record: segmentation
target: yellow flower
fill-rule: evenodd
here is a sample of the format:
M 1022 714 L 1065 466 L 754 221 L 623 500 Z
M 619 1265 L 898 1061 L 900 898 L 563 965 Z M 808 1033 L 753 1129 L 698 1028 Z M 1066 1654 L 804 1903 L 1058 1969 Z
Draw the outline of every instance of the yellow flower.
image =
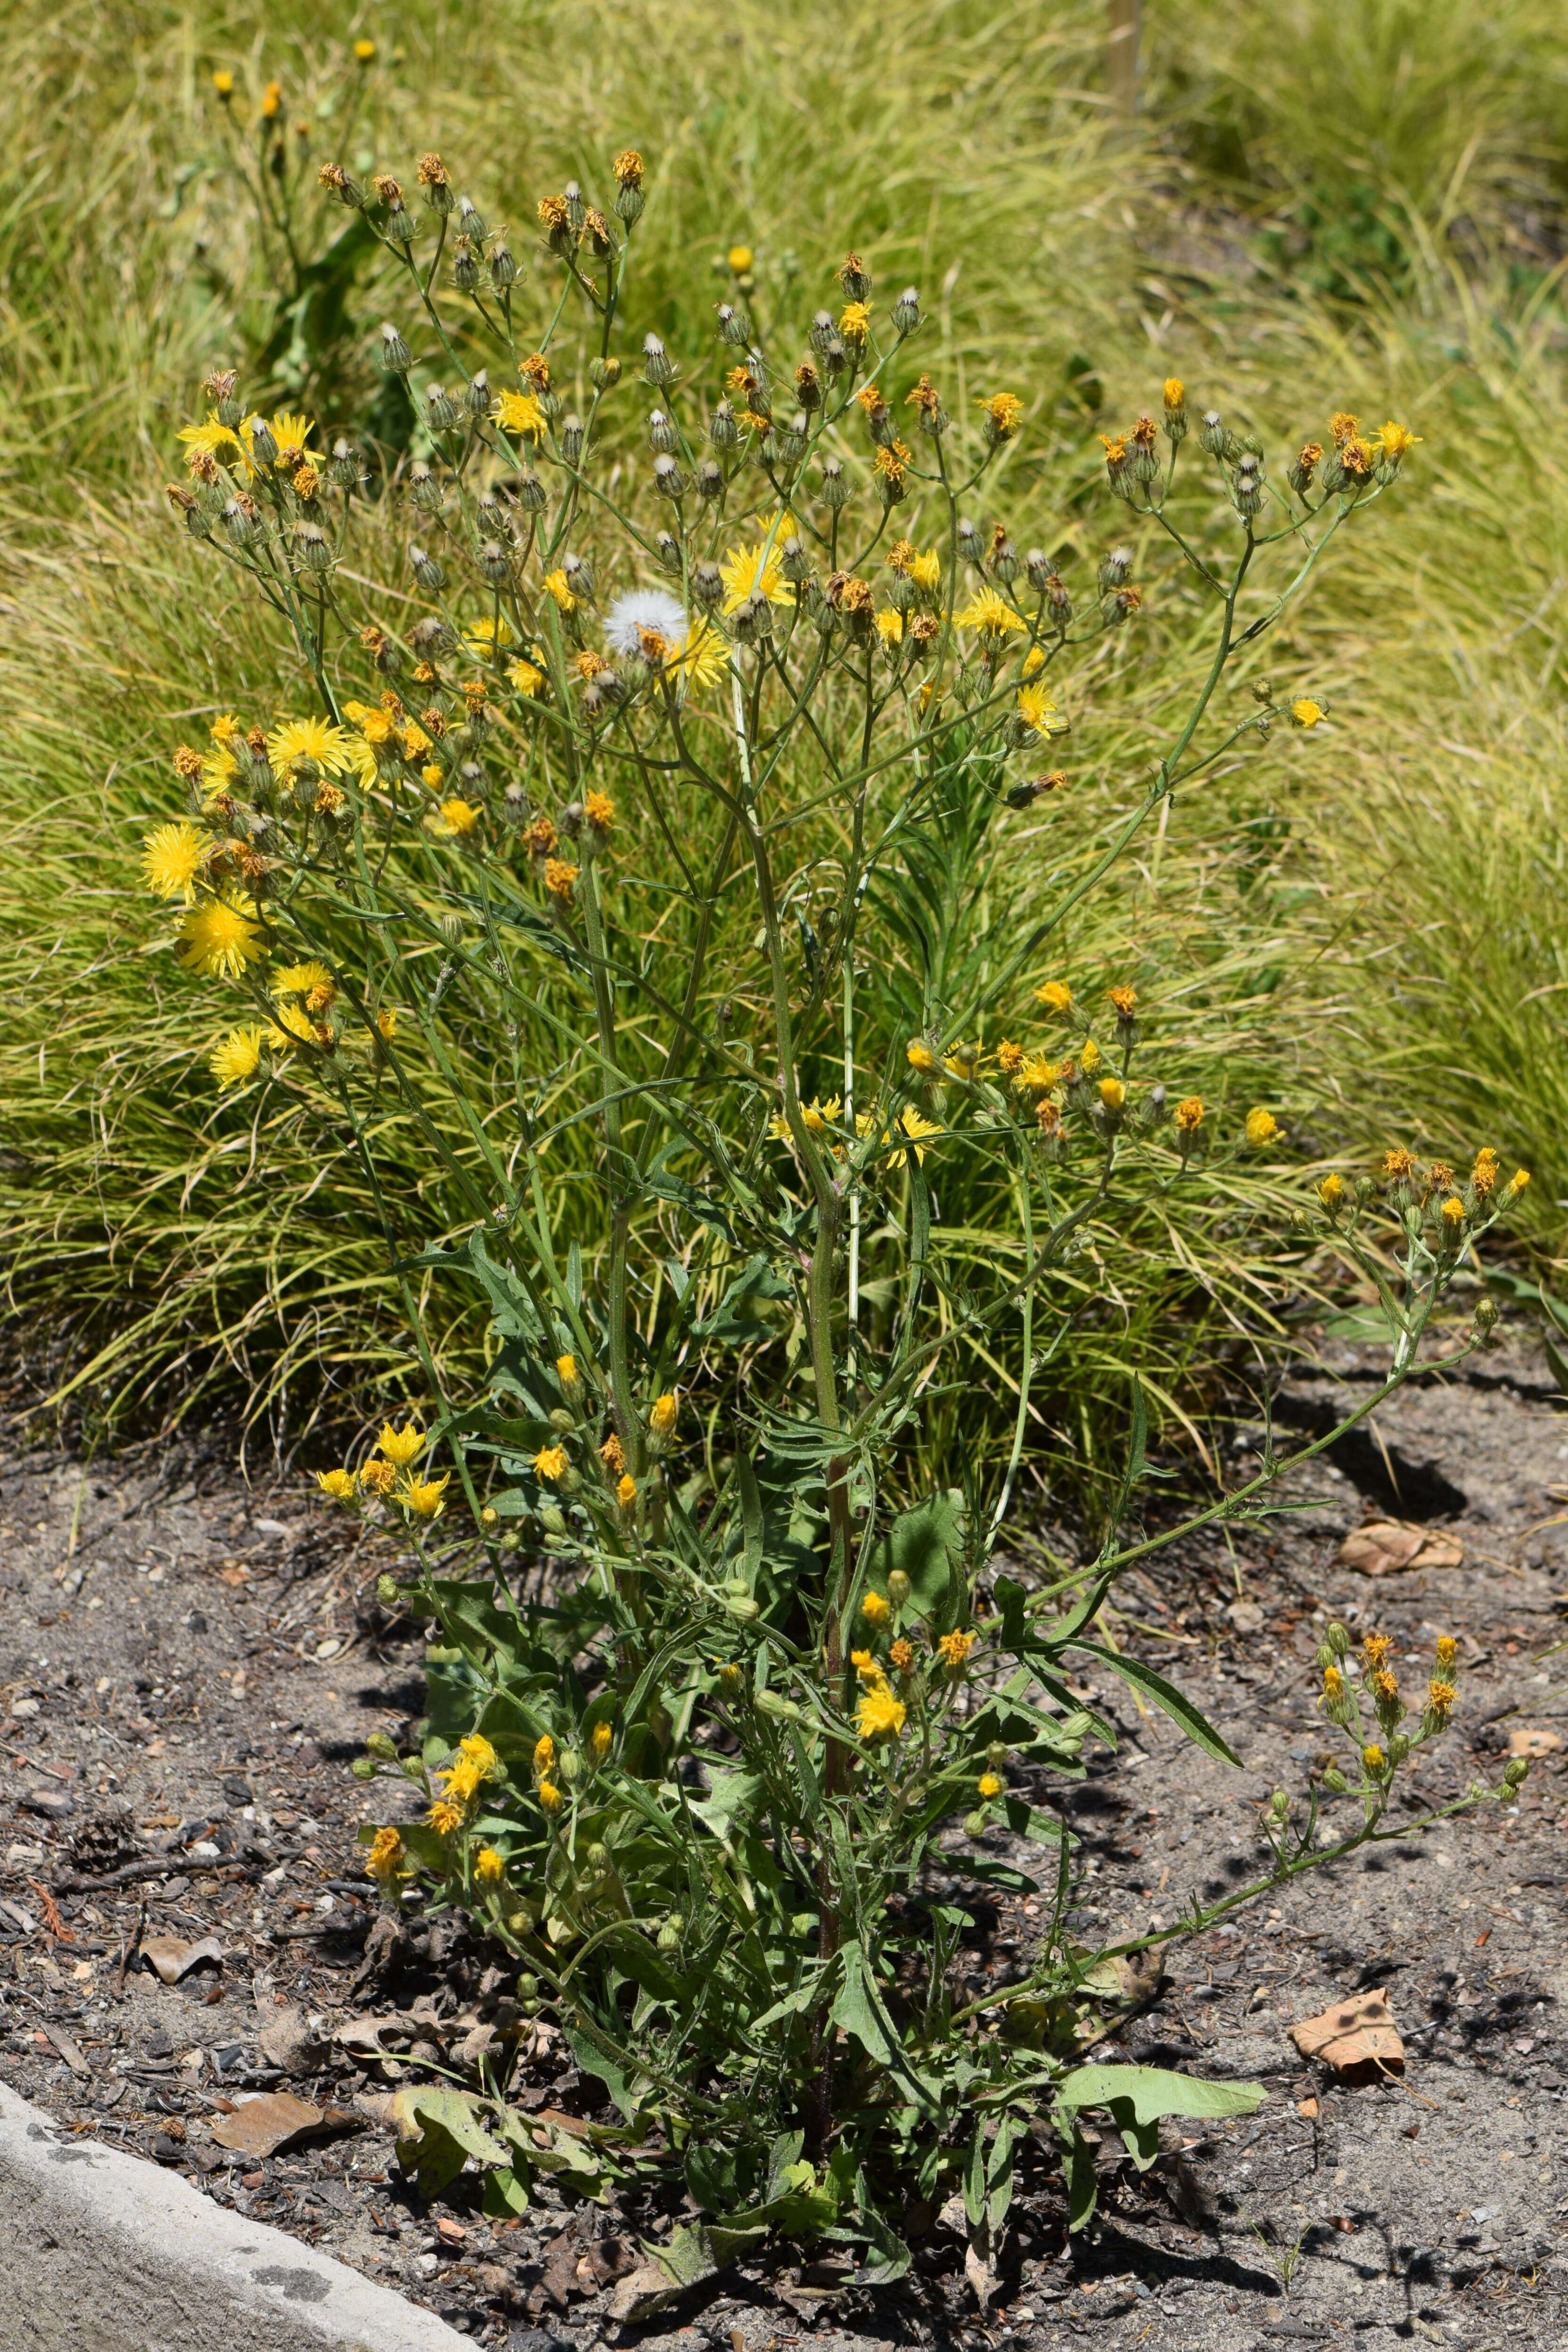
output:
M 1466 1212 L 1463 1202 L 1456 1195 L 1450 1195 L 1442 1202 L 1440 1213 L 1450 1233 L 1456 1233 L 1463 1226 L 1466 1217 Z
M 1036 1053 L 1021 1060 L 1013 1072 L 1016 1087 L 1021 1091 L 1045 1093 L 1057 1085 L 1061 1077 L 1061 1065 Z
M 442 1837 L 449 1836 L 462 1826 L 465 1816 L 462 1806 L 444 1799 L 438 1799 L 430 1805 L 426 1817 L 428 1823 Z
M 1061 981 L 1050 981 L 1034 992 L 1037 1000 L 1053 1013 L 1062 1015 L 1071 1008 L 1073 1002 L 1072 992 L 1068 983 Z
M 536 1780 L 547 1777 L 554 1764 L 556 1750 L 552 1736 L 547 1732 L 538 1737 L 532 1757 L 532 1769 Z
M 891 1604 L 883 1595 L 873 1591 L 863 1595 L 860 1613 L 873 1629 L 886 1623 L 892 1616 Z
M 268 1026 L 267 1041 L 275 1052 L 287 1053 L 298 1045 L 315 1046 L 319 1043 L 316 1024 L 308 1012 L 298 1003 L 289 1003 L 279 1006 L 277 1021 Z
M 997 1049 L 998 1066 L 1003 1076 L 1016 1078 L 1024 1065 L 1025 1055 L 1022 1045 L 1004 1038 Z
M 590 1755 L 596 1763 L 601 1763 L 609 1755 L 613 1740 L 613 1728 L 611 1721 L 602 1719 L 594 1725 L 589 1736 L 588 1744 Z
M 504 617 L 491 615 L 480 617 L 467 624 L 464 630 L 465 640 L 473 651 L 482 656 L 507 646 L 513 642 L 511 628 Z M 353 716 L 351 707 L 349 715 Z
M 616 1490 L 616 1496 L 619 1506 L 624 1511 L 630 1511 L 635 1504 L 637 1493 L 636 1482 L 630 1473 L 623 1473 L 618 1480 Z
M 292 471 L 304 457 L 309 435 L 314 428 L 312 420 L 297 412 L 277 411 L 266 422 L 278 448 L 274 467 Z M 243 420 L 240 432 L 250 446 L 246 453 L 255 467 L 254 435 L 256 425 L 262 421 L 258 415 L 254 414 Z
M 1444 1679 L 1434 1677 L 1428 1684 L 1427 1702 L 1432 1713 L 1441 1720 L 1446 1720 L 1457 1699 L 1458 1694 L 1455 1685 Z
M 551 1816 L 559 1811 L 563 1801 L 560 1790 L 549 1780 L 540 1781 L 537 1793 L 542 1808 Z
M 1181 379 L 1173 375 L 1166 380 L 1163 388 L 1163 404 L 1167 412 L 1174 412 L 1181 409 L 1185 404 L 1185 387 Z
M 1312 730 L 1323 719 L 1324 713 L 1321 705 L 1311 697 L 1301 697 L 1294 699 L 1290 706 L 1290 716 L 1293 724 L 1305 730 Z
M 340 1467 L 316 1473 L 317 1482 L 321 1491 L 332 1499 L 346 1504 L 353 1499 L 357 1486 L 356 1475 L 351 1468 Z
M 493 417 L 504 430 L 538 442 L 543 439 L 547 423 L 544 412 L 538 399 L 532 394 L 512 390 L 499 392 L 492 412 Z
M 373 60 L 376 53 L 376 44 L 369 38 L 361 38 L 354 43 L 353 53 L 356 61 L 362 65 L 368 64 Z
M 865 342 L 870 324 L 870 312 L 867 305 L 859 301 L 852 301 L 844 307 L 839 321 L 839 331 L 846 344 L 857 348 Z
M 563 904 L 570 900 L 579 877 L 579 867 L 575 863 L 550 856 L 545 863 L 544 880 L 547 892 Z
M 909 1139 L 918 1162 L 923 1163 L 926 1156 L 925 1139 L 939 1135 L 944 1131 L 939 1124 L 926 1119 L 913 1106 L 904 1108 L 896 1125 Z M 900 1167 L 906 1163 L 908 1154 L 901 1150 L 889 1154 L 890 1164 Z
M 1244 1129 L 1246 1140 L 1250 1145 L 1260 1148 L 1271 1143 L 1281 1135 L 1281 1131 L 1273 1114 L 1264 1107 L 1255 1107 L 1247 1113 Z
M 909 575 L 915 584 L 924 593 L 932 594 L 939 588 L 943 574 L 941 557 L 934 551 L 916 554 L 909 564 Z
M 998 1775 L 991 1771 L 988 1771 L 979 1776 L 977 1785 L 978 1794 L 982 1799 L 988 1800 L 994 1799 L 1002 1793 L 1004 1784 Z
M 999 639 L 1010 632 L 1023 632 L 1027 625 L 1022 616 L 995 589 L 984 588 L 976 593 L 968 605 L 955 616 L 956 625 L 962 629 L 976 631 L 986 636 Z
M 1321 1181 L 1316 1189 L 1319 1201 L 1325 1210 L 1332 1212 L 1337 1210 L 1343 1201 L 1345 1189 L 1343 1180 L 1337 1172 L 1331 1172 Z
M 563 1477 L 569 1466 L 569 1459 L 564 1448 L 559 1444 L 551 1444 L 540 1448 L 533 1459 L 533 1469 L 539 1479 L 554 1482 Z
M 193 902 L 195 881 L 203 865 L 206 845 L 204 837 L 193 824 L 184 821 L 160 825 L 145 838 L 141 863 L 146 887 L 155 896 L 164 899 L 181 898 L 188 905 Z
M 1323 1668 L 1322 1698 L 1336 1705 L 1343 1696 L 1344 1691 L 1343 1674 L 1337 1665 L 1331 1664 Z
M 875 614 L 875 625 L 877 633 L 883 644 L 897 644 L 902 642 L 904 633 L 903 614 L 894 608 L 882 608 Z
M 961 1631 L 952 1631 L 940 1637 L 937 1647 L 944 1663 L 956 1673 L 965 1665 L 975 1644 L 976 1636 L 971 1633 Z
M 871 1651 L 862 1648 L 852 1650 L 850 1662 L 862 1684 L 870 1687 L 880 1686 L 886 1679 L 883 1670 Z
M 556 1360 L 556 1371 L 563 1391 L 571 1393 L 576 1392 L 580 1387 L 577 1362 L 574 1355 L 568 1352 L 559 1355 Z
M 475 1766 L 460 1758 L 441 1775 L 449 1800 L 466 1808 L 476 1795 L 482 1776 Z
M 192 455 L 203 453 L 218 458 L 231 447 L 250 470 L 248 455 L 236 432 L 220 423 L 214 409 L 202 424 L 181 427 L 177 436 Z
M 1386 1757 L 1380 1744 L 1373 1743 L 1364 1748 L 1362 1760 L 1368 1774 L 1375 1778 L 1379 1777 L 1386 1770 Z
M 761 594 L 773 604 L 785 604 L 794 601 L 794 590 L 784 578 L 779 548 L 792 528 L 791 518 L 780 512 L 759 526 L 761 536 L 754 546 L 737 545 L 727 550 L 719 568 L 726 593 L 723 612 L 732 614 L 754 594 Z
M 607 835 L 614 828 L 616 814 L 615 806 L 612 797 L 601 791 L 587 792 L 584 801 L 584 813 L 588 822 L 597 834 Z
M 912 1068 L 922 1073 L 928 1073 L 936 1069 L 936 1058 L 929 1047 L 920 1039 L 913 1039 L 906 1045 L 906 1060 Z
M 397 1874 L 404 1853 L 403 1843 L 397 1828 L 388 1825 L 378 1829 L 368 1853 L 366 1866 L 369 1875 L 384 1882 Z
M 1382 456 L 1396 463 L 1410 447 L 1417 445 L 1421 437 L 1416 436 L 1404 425 L 1391 420 L 1385 424 L 1378 437 L 1377 448 Z
M 221 101 L 227 102 L 233 96 L 235 86 L 233 74 L 225 69 L 218 69 L 213 73 L 212 80 L 214 92 Z
M 281 774 L 297 760 L 309 760 L 329 776 L 348 772 L 355 760 L 350 739 L 344 729 L 319 719 L 309 718 L 283 723 L 267 737 L 267 755 L 274 771 Z
M 233 1030 L 214 1045 L 209 1057 L 209 1070 L 224 1090 L 246 1082 L 255 1075 L 259 1065 L 265 1033 L 260 1025 L 243 1025 Z
M 444 1496 L 452 1475 L 448 1473 L 433 1479 L 424 1479 L 411 1475 L 400 1497 L 417 1517 L 432 1520 L 439 1516 L 444 1507 Z
M 680 650 L 669 666 L 673 672 L 699 688 L 708 688 L 727 673 L 729 664 L 729 648 L 721 633 L 704 619 L 690 629 Z
M 1030 646 L 1024 657 L 1021 668 L 1021 676 L 1026 680 L 1033 677 L 1045 666 L 1045 653 L 1038 644 Z
M 1191 1096 L 1178 1101 L 1174 1116 L 1175 1124 L 1180 1134 L 1188 1135 L 1195 1133 L 1205 1117 L 1205 1107 L 1202 1097 Z
M 1023 415 L 1023 403 L 1017 395 L 1009 393 L 1000 393 L 980 400 L 978 404 L 997 441 L 1005 442 L 1016 435 Z
M 486 1846 L 479 1849 L 474 1859 L 474 1874 L 476 1884 L 486 1886 L 493 1886 L 500 1882 L 505 1873 L 505 1862 L 499 1852 L 492 1847 Z
M 425 821 L 430 831 L 448 838 L 461 838 L 472 834 L 480 822 L 481 810 L 459 797 L 442 800 L 437 810 Z
M 513 688 L 527 698 L 533 699 L 546 681 L 545 672 L 530 661 L 519 658 L 507 665 L 507 677 Z
M 564 570 L 559 567 L 545 576 L 544 586 L 562 614 L 568 614 L 576 608 L 577 600 L 568 583 Z
M 1107 1110 L 1114 1112 L 1122 1109 L 1125 1100 L 1125 1088 L 1122 1081 L 1114 1076 L 1108 1076 L 1100 1081 L 1098 1089 L 1102 1102 Z
M 481 1733 L 470 1733 L 460 1739 L 458 1751 L 461 1758 L 472 1766 L 481 1780 L 499 1777 L 499 1759 L 492 1743 Z
M 743 243 L 737 243 L 728 249 L 727 259 L 729 269 L 737 276 L 743 276 L 750 272 L 754 264 L 755 256 L 752 247 Z
M 338 993 L 338 984 L 332 972 L 318 960 L 310 959 L 273 972 L 268 982 L 269 992 L 276 1002 L 292 996 L 305 1001 L 312 1012 L 323 1012 L 330 1007 Z
M 821 1132 L 837 1118 L 841 1108 L 841 1099 L 835 1095 L 824 1102 L 819 1097 L 814 1097 L 811 1103 L 801 1108 L 801 1120 L 808 1131 L 814 1134 Z
M 1516 1170 L 1509 1183 L 1508 1192 L 1516 1195 L 1523 1191 L 1529 1184 L 1531 1181 L 1530 1171 L 1522 1168 Z
M 1089 1077 L 1099 1066 L 1102 1058 L 1100 1050 L 1093 1038 L 1086 1039 L 1080 1052 L 1080 1066 L 1084 1076 Z
M 382 1428 L 378 1442 L 378 1449 L 384 1457 L 399 1468 L 407 1468 L 426 1451 L 429 1441 L 422 1426 L 416 1422 L 411 1422 L 401 1429 L 394 1429 L 389 1421 Z
M 650 1427 L 658 1435 L 667 1437 L 675 1429 L 678 1414 L 678 1397 L 674 1392 L 667 1391 L 656 1397 L 650 1412 Z
M 901 1736 L 906 1717 L 905 1705 L 886 1685 L 878 1685 L 864 1692 L 859 1703 L 856 1727 L 860 1737 L 868 1742 Z
M 1016 699 L 1017 714 L 1030 730 L 1040 735 L 1053 736 L 1066 731 L 1066 722 L 1061 717 L 1056 700 L 1046 687 L 1039 685 L 1026 685 L 1019 688 Z
M 185 971 L 204 976 L 235 979 L 266 955 L 266 948 L 255 925 L 256 906 L 248 898 L 237 895 L 215 898 L 186 911 L 180 922 L 178 960 Z

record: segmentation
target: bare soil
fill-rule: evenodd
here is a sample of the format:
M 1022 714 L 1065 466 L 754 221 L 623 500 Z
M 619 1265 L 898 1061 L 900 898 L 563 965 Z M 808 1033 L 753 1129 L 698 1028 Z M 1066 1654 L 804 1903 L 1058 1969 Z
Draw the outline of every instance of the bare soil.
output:
M 961 2237 L 938 2222 L 898 2288 L 868 2292 L 787 2247 L 642 2330 L 642 2341 L 752 2352 L 797 2342 L 1146 2346 L 1153 2352 L 1250 2352 L 1254 2345 L 1552 2347 L 1568 2340 L 1563 1844 L 1568 1665 L 1551 1654 L 1568 1600 L 1568 1429 L 1543 1364 L 1515 1345 L 1379 1411 L 1376 1430 L 1292 1481 L 1286 1515 L 1186 1545 L 1123 1587 L 1116 1638 L 1178 1678 L 1246 1760 L 1242 1772 L 1209 1761 L 1112 1680 L 1095 1690 L 1121 1729 L 1071 1806 L 1089 1875 L 1082 1925 L 1097 1937 L 1172 1926 L 1189 1888 L 1211 1897 L 1256 1873 L 1259 1809 L 1275 1785 L 1298 1790 L 1335 1743 L 1316 1709 L 1313 1654 L 1329 1617 L 1390 1633 L 1403 1678 L 1424 1681 L 1437 1632 L 1458 1637 L 1462 1675 L 1457 1725 L 1421 1767 L 1419 1795 L 1438 1801 L 1499 1769 L 1517 1732 L 1545 1748 L 1521 1794 L 1289 1887 L 1200 1938 L 1169 1946 L 1165 1984 L 1106 2052 L 1268 2085 L 1268 2103 L 1246 2122 L 1176 2134 L 1155 2171 L 1137 2177 L 1107 2138 L 1098 2222 L 1071 2242 L 1044 2149 L 1016 2199 L 994 2306 L 982 2317 L 964 2280 Z M 672 2217 L 639 2201 L 575 2209 L 546 2189 L 520 2223 L 487 2221 L 466 2179 L 430 2208 L 402 2178 L 378 2098 L 422 2060 L 462 2073 L 468 2037 L 516 2037 L 521 2103 L 591 2114 L 599 2096 L 516 2011 L 503 1974 L 450 1923 L 382 1919 L 355 1830 L 385 1804 L 347 1770 L 372 1729 L 403 1734 L 423 1707 L 420 1638 L 374 1601 L 387 1540 L 318 1512 L 298 1477 L 274 1491 L 246 1485 L 218 1441 L 87 1464 L 47 1450 L 0 1454 L 0 2070 L 69 2125 L 184 2170 L 219 2200 L 326 2247 L 486 2343 L 535 2352 L 626 2339 L 607 2316 L 614 2278 Z M 1355 1990 L 1383 1987 L 1407 2050 L 1404 2078 L 1348 2085 L 1297 2056 L 1287 2028 Z M 211 2136 L 238 2092 L 283 2086 L 328 2111 L 315 2142 L 262 2161 L 231 2157 Z M 1460 1539 L 1463 1561 L 1370 1579 L 1337 1559 L 1351 1528 L 1388 1512 Z M 1040 1904 L 969 1891 L 977 1985 L 1025 1966 Z M 1309 1429 L 1374 1370 L 1348 1348 L 1287 1386 L 1281 1412 Z M 218 1939 L 223 1957 L 167 1987 L 132 1959 L 139 1932 Z M 333 2036 L 359 2016 L 402 2017 L 391 2057 L 352 2056 Z M 1262 1432 L 1238 1431 L 1236 1474 Z

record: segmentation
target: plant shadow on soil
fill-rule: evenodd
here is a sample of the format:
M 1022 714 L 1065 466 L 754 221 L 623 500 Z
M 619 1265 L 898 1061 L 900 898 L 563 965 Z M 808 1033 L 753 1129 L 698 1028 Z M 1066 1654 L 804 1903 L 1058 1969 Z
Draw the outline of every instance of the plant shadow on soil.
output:
M 775 2248 L 629 2336 L 608 2315 L 616 2279 L 674 2214 L 639 2196 L 574 2207 L 546 2188 L 518 2222 L 487 2221 L 469 2178 L 428 2208 L 402 2178 L 378 2099 L 424 2059 L 458 2066 L 465 2036 L 517 2042 L 518 2103 L 591 2113 L 600 2095 L 517 2011 L 495 1956 L 450 1922 L 384 1920 L 361 1869 L 356 1823 L 386 1804 L 344 1769 L 372 1729 L 404 1734 L 423 1706 L 419 1637 L 374 1600 L 391 1537 L 318 1517 L 298 1479 L 271 1493 L 242 1483 L 221 1447 L 141 1447 L 99 1464 L 14 1443 L 0 1462 L 0 2059 L 4 2079 L 77 2128 L 183 2169 L 222 2201 L 292 2231 L 437 2310 L 476 2340 L 528 2352 L 612 2340 L 751 2350 L 793 2340 L 1065 2346 L 1084 2335 L 1165 2352 L 1247 2352 L 1261 2341 L 1553 2345 L 1568 2335 L 1561 1864 L 1568 1675 L 1549 1654 L 1568 1601 L 1568 1430 L 1543 1365 L 1519 1342 L 1381 1407 L 1365 1442 L 1294 1477 L 1284 1515 L 1185 1545 L 1121 1587 L 1118 1638 L 1178 1678 L 1245 1759 L 1241 1773 L 1206 1759 L 1113 1683 L 1094 1694 L 1121 1738 L 1071 1798 L 1084 1870 L 1079 1931 L 1089 1940 L 1171 1924 L 1189 1887 L 1212 1896 L 1255 1873 L 1259 1802 L 1328 1759 L 1333 1738 L 1315 1709 L 1313 1654 L 1329 1616 L 1390 1633 L 1404 1675 L 1419 1679 L 1438 1631 L 1458 1638 L 1461 1696 L 1454 1731 L 1423 1759 L 1416 1788 L 1438 1801 L 1498 1767 L 1519 1729 L 1542 1750 L 1521 1795 L 1287 1888 L 1199 1939 L 1169 1947 L 1166 1979 L 1104 2053 L 1267 2085 L 1267 2104 L 1248 2120 L 1172 2132 L 1155 2169 L 1140 2179 L 1105 2134 L 1098 2223 L 1070 2242 L 1049 2146 L 1027 2151 L 991 2311 L 982 2318 L 964 2278 L 962 2232 L 936 2219 L 896 2288 L 859 2289 L 814 2250 Z M 1383 1986 L 1407 2047 L 1405 2081 L 1348 2088 L 1297 2057 L 1287 2026 L 1352 1990 Z M 316 2139 L 258 2162 L 231 2158 L 211 2136 L 232 2094 L 284 2085 L 331 2112 Z M 1026 1966 L 1041 1902 L 967 1891 L 958 1853 L 949 1881 L 977 1921 L 962 1961 L 976 1995 Z M 1369 1580 L 1336 1557 L 1351 1527 L 1390 1511 L 1458 1538 L 1464 1561 Z M 1285 1383 L 1275 1421 L 1306 1433 L 1374 1374 L 1373 1360 L 1328 1342 L 1319 1368 Z M 221 1942 L 223 1961 L 168 1988 L 123 1960 L 139 1927 Z M 390 2058 L 354 2057 L 334 2036 L 357 2017 L 398 2015 Z M 1265 1433 L 1239 1429 L 1238 1467 Z

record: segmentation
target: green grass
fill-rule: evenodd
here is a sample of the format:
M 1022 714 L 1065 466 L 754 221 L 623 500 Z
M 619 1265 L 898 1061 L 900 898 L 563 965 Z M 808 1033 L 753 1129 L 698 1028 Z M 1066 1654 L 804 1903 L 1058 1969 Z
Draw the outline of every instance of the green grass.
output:
M 1534 1166 L 1528 1234 L 1545 1262 L 1562 1255 L 1568 1166 L 1561 1050 L 1563 539 L 1561 302 L 1549 268 L 1568 152 L 1568 88 L 1545 6 L 1289 5 L 1153 11 L 1143 134 L 1122 136 L 1103 100 L 1101 6 L 850 5 L 835 14 L 747 5 L 486 11 L 411 4 L 362 20 L 382 47 L 345 154 L 401 169 L 430 143 L 524 251 L 535 196 L 631 140 L 654 174 L 632 310 L 681 352 L 706 341 L 723 247 L 745 236 L 776 299 L 809 313 L 830 267 L 854 243 L 887 285 L 914 278 L 938 316 L 934 352 L 956 404 L 1006 381 L 1030 400 L 1029 449 L 1005 478 L 1014 535 L 1065 514 L 1061 553 L 1082 568 L 1118 527 L 1095 488 L 1096 431 L 1146 406 L 1168 367 L 1264 436 L 1274 466 L 1335 406 L 1406 416 L 1425 436 L 1404 487 L 1333 562 L 1255 667 L 1330 700 L 1332 729 L 1277 742 L 1174 809 L 1163 836 L 1071 942 L 1075 969 L 1136 971 L 1175 1082 L 1233 1102 L 1275 1100 L 1305 1153 L 1367 1152 L 1399 1129 L 1453 1154 L 1485 1137 Z M 289 698 L 280 649 L 227 606 L 160 499 L 202 370 L 267 340 L 261 256 L 225 153 L 209 70 L 232 64 L 251 101 L 275 69 L 319 126 L 342 73 L 311 9 L 78 5 L 12 30 L 0 211 L 0 543 L 7 614 L 0 640 L 0 1205 L 17 1310 L 53 1338 L 99 1415 L 189 1402 L 219 1378 L 297 1431 L 362 1377 L 402 1378 L 407 1347 L 381 1277 L 381 1237 L 336 1137 L 302 1098 L 274 1097 L 259 1133 L 215 1105 L 200 1057 L 218 1022 L 211 996 L 179 981 L 132 869 L 143 821 L 175 806 L 169 746 L 230 703 L 267 714 Z M 1112 1275 L 1124 1312 L 1071 1368 L 1100 1398 L 1139 1356 L 1172 1388 L 1201 1377 L 1219 1338 L 1262 1328 L 1261 1275 L 1280 1231 L 1279 1194 L 1264 1183 L 1177 1228 L 1151 1203 Z M 1195 663 L 1201 613 L 1169 567 L 1151 571 L 1148 616 L 1087 692 L 1073 762 L 1077 805 L 1104 825 L 1137 784 L 1157 722 L 1143 649 Z M 326 355 L 341 400 L 368 400 L 360 335 Z M 390 296 L 367 277 L 350 305 L 372 333 Z M 421 1200 L 434 1231 L 455 1213 L 437 1191 Z M 1223 1303 L 1204 1330 L 1186 1311 L 1195 1294 Z M 411 1187 L 423 1171 L 394 1137 L 387 1146 Z M 461 1359 L 477 1335 L 457 1318 L 447 1345 Z

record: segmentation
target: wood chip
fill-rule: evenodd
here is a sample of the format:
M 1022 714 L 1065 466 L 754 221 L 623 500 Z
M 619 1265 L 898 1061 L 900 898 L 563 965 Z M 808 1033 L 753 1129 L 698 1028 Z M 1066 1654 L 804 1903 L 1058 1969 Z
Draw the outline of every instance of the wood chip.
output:
M 44 2029 L 52 2045 L 75 2075 L 88 2076 L 92 2071 L 89 2062 L 70 2034 L 58 2025 L 47 2024 Z
M 230 2150 L 256 2158 L 269 2157 L 325 2125 L 326 2112 L 312 2103 L 287 2093 L 275 2092 L 246 2099 L 212 2126 L 213 2140 Z
M 1373 1520 L 1357 1528 L 1345 1538 L 1337 1555 L 1340 1563 L 1374 1578 L 1416 1568 L 1453 1569 L 1463 1564 L 1463 1547 L 1457 1538 L 1420 1526 L 1391 1520 Z
M 1302 2057 L 1321 2059 L 1336 2073 L 1349 2079 L 1375 2080 L 1404 2070 L 1405 2048 L 1388 2009 L 1385 1992 L 1380 1989 L 1354 1996 L 1291 2027 L 1291 2036 Z
M 139 1948 L 138 1958 L 151 1967 L 165 1985 L 173 1985 L 197 1966 L 206 1962 L 221 1967 L 224 1957 L 223 1948 L 215 1937 L 208 1937 L 193 1943 L 171 1936 L 144 1937 Z

